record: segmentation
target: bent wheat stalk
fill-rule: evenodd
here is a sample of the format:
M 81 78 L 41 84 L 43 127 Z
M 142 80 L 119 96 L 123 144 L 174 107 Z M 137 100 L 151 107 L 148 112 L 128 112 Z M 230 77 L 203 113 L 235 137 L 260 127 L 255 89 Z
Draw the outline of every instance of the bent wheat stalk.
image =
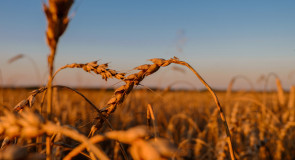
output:
M 227 88 L 226 97 L 227 102 L 231 96 L 231 94 L 233 86 L 237 79 L 243 79 L 249 84 L 250 88 L 250 89 L 253 93 L 255 90 L 254 86 L 251 80 L 247 77 L 243 75 L 237 75 L 233 77 L 230 82 Z
M 108 68 L 108 63 L 103 64 L 99 65 L 98 66 L 97 61 L 92 61 L 94 62 L 91 62 L 83 64 L 74 63 L 66 65 L 58 69 L 54 74 L 52 78 L 53 80 L 57 73 L 64 69 L 69 68 L 81 68 L 85 71 L 91 73 L 89 72 L 93 72 L 102 76 L 102 80 L 103 79 L 107 81 L 108 78 L 116 78 L 120 80 L 124 80 L 125 73 L 119 73 L 116 71 Z
M 205 86 L 211 94 L 214 99 L 215 102 L 220 114 L 221 119 L 226 130 L 227 139 L 226 137 L 226 139 L 229 147 L 231 159 L 233 160 L 236 159 L 234 154 L 234 150 L 232 144 L 231 136 L 228 125 L 226 120 L 225 115 L 218 99 L 218 98 L 215 93 L 211 88 L 205 81 L 197 72 L 194 68 L 193 68 L 187 63 L 183 61 L 179 61 L 177 58 L 173 63 L 174 63 L 186 66 L 192 71 L 194 72 L 194 73 Z
M 49 88 L 45 87 L 44 87 L 37 89 L 31 92 L 32 93 L 27 99 L 23 100 L 16 105 L 13 110 L 14 112 L 18 112 L 22 111 L 25 107 L 27 107 L 31 108 L 35 102 L 35 97 L 39 94 L 46 91 Z M 86 97 L 83 94 L 76 90 L 72 88 L 65 86 L 59 85 L 55 85 L 51 87 L 54 88 L 65 88 L 70 90 L 76 93 L 82 97 L 86 101 L 90 104 L 92 108 L 98 112 L 101 116 L 103 116 L 101 112 L 98 107 L 97 107 Z M 113 128 L 110 123 L 107 119 L 104 120 L 106 120 L 108 124 L 111 129 Z
M 124 80 L 126 84 L 122 86 L 115 90 L 114 95 L 108 102 L 106 107 L 105 108 L 103 113 L 105 118 L 109 118 L 110 114 L 114 112 L 119 104 L 122 104 L 126 96 L 130 93 L 134 86 L 135 85 L 139 85 L 140 83 L 145 77 L 150 75 L 154 73 L 160 69 L 160 67 L 164 67 L 169 65 L 172 63 L 186 66 L 187 67 L 194 73 L 205 86 L 209 91 L 214 99 L 215 102 L 220 114 L 221 119 L 226 130 L 227 139 L 226 137 L 226 139 L 229 147 L 230 155 L 232 160 L 236 159 L 234 154 L 234 150 L 232 144 L 231 137 L 228 125 L 226 120 L 225 115 L 218 99 L 218 98 L 215 93 L 211 88 L 205 81 L 197 72 L 196 70 L 187 63 L 183 61 L 181 61 L 176 57 L 175 57 L 168 60 L 157 58 L 151 59 L 149 60 L 153 62 L 153 64 L 147 64 L 134 68 L 141 71 L 137 72 L 139 73 L 132 74 L 125 78 Z M 99 130 L 101 128 L 105 120 L 101 117 L 100 116 L 96 126 Z
M 47 89 L 46 87 L 42 87 L 42 88 L 37 89 L 31 92 L 32 94 L 26 99 L 17 104 L 14 108 L 14 112 L 18 112 L 22 111 L 26 107 L 32 107 L 35 101 L 35 97 L 40 93 L 44 92 L 45 93 Z M 100 116 L 103 116 L 100 110 L 86 97 L 83 94 L 76 90 L 72 88 L 66 86 L 58 85 L 54 85 L 53 88 L 65 88 L 70 90 L 76 93 L 82 97 L 86 101 L 90 104 L 93 109 L 95 109 Z M 127 159 L 127 154 L 122 144 L 119 141 L 120 146 L 120 150 L 121 150 L 125 159 Z M 113 130 L 113 128 L 111 124 L 108 119 L 105 119 L 110 129 Z
M 181 61 L 176 57 L 167 60 L 158 58 L 150 59 L 154 64 L 146 64 L 136 67 L 135 69 L 140 71 L 136 73 L 130 75 L 126 77 L 124 73 L 118 73 L 114 70 L 106 69 L 108 65 L 104 65 L 101 67 L 95 62 L 88 63 L 84 64 L 76 64 L 76 63 L 64 66 L 57 70 L 53 77 L 61 70 L 65 68 L 82 68 L 89 73 L 91 71 L 96 73 L 102 75 L 103 79 L 107 80 L 107 78 L 111 78 L 115 77 L 116 78 L 124 81 L 125 85 L 122 86 L 115 90 L 113 97 L 107 102 L 107 106 L 102 110 L 102 116 L 100 113 L 98 116 L 98 120 L 96 124 L 96 128 L 99 129 L 102 127 L 105 121 L 116 109 L 118 105 L 122 104 L 126 97 L 132 90 L 135 85 L 139 85 L 142 80 L 146 77 L 154 73 L 160 69 L 160 67 L 164 67 L 169 65 L 172 63 L 182 65 L 187 67 L 194 73 L 210 92 L 215 102 L 220 114 L 221 119 L 226 130 L 227 140 L 226 138 L 228 144 L 230 153 L 231 159 L 235 159 L 234 150 L 231 141 L 231 137 L 228 125 L 226 120 L 225 115 L 218 99 L 215 93 L 202 77 L 198 74 L 196 70 L 187 63 L 183 61 Z M 104 69 L 103 71 L 100 69 Z

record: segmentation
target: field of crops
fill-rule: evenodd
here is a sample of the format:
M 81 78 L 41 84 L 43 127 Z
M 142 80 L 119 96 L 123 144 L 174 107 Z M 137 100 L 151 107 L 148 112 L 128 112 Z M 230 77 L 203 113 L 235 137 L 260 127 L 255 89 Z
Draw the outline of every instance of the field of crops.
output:
M 54 116 L 51 124 L 80 134 L 88 138 L 99 135 L 107 137 L 98 140 L 95 146 L 110 159 L 118 159 L 142 157 L 142 159 L 156 159 L 160 157 L 170 159 L 230 159 L 226 138 L 226 133 L 215 104 L 209 92 L 204 91 L 200 92 L 196 91 L 134 90 L 110 117 L 110 125 L 105 124 L 100 130 L 94 131 L 92 127 L 96 122 L 99 115 L 85 99 L 69 89 L 60 87 L 54 90 L 53 105 Z M 234 149 L 238 159 L 294 159 L 294 92 L 290 96 L 286 93 L 282 96 L 285 101 L 279 101 L 279 92 L 270 92 L 266 93 L 260 92 L 218 92 L 217 95 L 221 100 L 231 132 Z M 2 139 L 11 137 L 10 145 L 2 142 L 2 156 L 17 156 L 45 158 L 45 144 L 36 137 L 44 137 L 44 133 L 50 134 L 45 130 L 47 122 L 43 120 L 35 121 L 26 116 L 14 115 L 5 111 L 5 106 L 9 110 L 13 110 L 14 105 L 30 96 L 31 89 L 2 89 L 3 99 L 3 106 L 1 120 Z M 52 158 L 57 159 L 63 158 L 82 143 L 70 136 L 61 134 L 56 131 L 51 132 Z M 76 89 L 90 101 L 101 109 L 112 96 L 113 90 Z M 42 94 L 36 96 L 36 101 L 30 110 L 35 111 L 36 116 L 40 116 L 40 110 L 45 110 L 41 106 Z M 91 150 L 82 150 L 76 159 L 91 158 Z M 32 128 L 39 126 L 38 131 Z M 121 141 L 121 147 L 117 140 Z
M 133 159 L 137 160 L 192 159 L 219 159 L 243 160 L 268 159 L 295 159 L 295 87 L 291 85 L 289 91 L 283 90 L 280 78 L 273 72 L 263 78 L 264 90 L 232 91 L 233 86 L 240 78 L 246 80 L 252 86 L 251 82 L 244 76 L 233 77 L 225 91 L 215 91 L 190 64 L 176 57 L 168 59 L 152 58 L 148 64 L 143 64 L 132 69 L 132 72 L 123 72 L 111 69 L 108 64 L 95 61 L 84 63 L 76 63 L 66 64 L 60 68 L 55 68 L 54 62 L 59 39 L 66 30 L 70 20 L 68 13 L 74 1 L 70 0 L 50 0 L 42 5 L 47 20 L 46 39 L 50 52 L 48 56 L 48 83 L 35 88 L 18 88 L 0 87 L 0 142 L 1 146 L 0 159 L 57 159 L 100 159 L 104 160 L 111 159 L 121 160 Z M 187 71 L 192 72 L 204 86 L 205 90 L 173 90 L 169 87 L 165 89 L 151 89 L 147 87 L 137 88 L 146 77 L 151 76 L 160 69 L 171 64 L 186 67 Z M 74 70 L 72 69 L 88 72 L 107 81 L 112 78 L 120 82 L 118 88 L 111 89 L 73 88 L 55 84 L 54 77 L 62 70 Z M 270 79 L 276 80 L 276 89 L 268 92 L 268 86 L 274 83 Z M 22 58 L 23 54 L 15 56 L 7 62 L 11 63 Z

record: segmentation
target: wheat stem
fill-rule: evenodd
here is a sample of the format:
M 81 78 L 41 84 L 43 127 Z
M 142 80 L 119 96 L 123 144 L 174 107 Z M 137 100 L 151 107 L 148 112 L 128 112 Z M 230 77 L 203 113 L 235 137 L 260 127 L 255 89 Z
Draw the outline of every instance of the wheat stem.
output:
M 126 96 L 127 95 L 131 92 L 134 86 L 135 85 L 139 85 L 140 83 L 145 77 L 154 73 L 160 69 L 160 67 L 164 67 L 169 65 L 173 63 L 186 66 L 187 67 L 192 71 L 194 72 L 194 73 L 205 86 L 209 91 L 214 99 L 215 102 L 220 114 L 221 119 L 226 130 L 226 134 L 227 136 L 226 140 L 229 147 L 230 155 L 232 160 L 235 160 L 234 149 L 232 145 L 231 135 L 229 129 L 223 110 L 218 99 L 218 98 L 215 93 L 211 88 L 205 81 L 197 72 L 196 70 L 187 63 L 183 61 L 179 61 L 179 59 L 175 57 L 168 60 L 167 60 L 156 58 L 150 60 L 155 64 L 150 65 L 148 64 L 137 67 L 134 69 L 140 70 L 138 73 L 132 74 L 125 78 L 124 80 L 126 84 L 122 86 L 115 90 L 115 93 L 113 97 L 109 100 L 107 104 L 108 106 L 105 108 L 104 117 L 108 118 L 112 112 L 113 113 L 116 109 L 116 107 L 124 101 Z M 99 130 L 102 126 L 105 120 L 103 118 L 99 118 L 98 123 L 97 121 L 96 125 Z
M 218 99 L 218 98 L 215 93 L 211 88 L 205 81 L 198 73 L 196 70 L 187 63 L 183 61 L 180 61 L 176 60 L 172 62 L 174 63 L 186 66 L 187 67 L 192 71 L 194 72 L 194 73 L 204 85 L 208 90 L 211 94 L 215 102 L 220 114 L 221 119 L 226 130 L 226 134 L 227 136 L 226 141 L 227 141 L 230 153 L 231 159 L 234 160 L 236 159 L 234 153 L 234 149 L 232 145 L 231 135 L 229 130 L 228 123 L 227 123 L 225 115 Z

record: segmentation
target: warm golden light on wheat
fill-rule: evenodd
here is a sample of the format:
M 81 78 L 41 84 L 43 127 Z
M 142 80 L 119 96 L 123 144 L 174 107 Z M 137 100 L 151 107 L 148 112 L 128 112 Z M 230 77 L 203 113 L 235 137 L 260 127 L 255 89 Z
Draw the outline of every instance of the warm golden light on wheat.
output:
M 0 128 L 1 142 L 0 159 L 68 159 L 100 159 L 104 160 L 113 159 L 123 160 L 132 159 L 138 160 L 191 159 L 234 159 L 295 159 L 294 135 L 295 121 L 295 87 L 291 86 L 289 92 L 283 89 L 281 80 L 276 73 L 270 73 L 264 79 L 264 91 L 256 91 L 253 84 L 247 77 L 240 75 L 233 77 L 229 83 L 227 90 L 215 92 L 192 65 L 175 57 L 169 59 L 157 58 L 149 59 L 149 63 L 138 66 L 132 69 L 133 73 L 123 72 L 109 68 L 109 64 L 96 61 L 85 63 L 76 63 L 66 64 L 55 71 L 54 62 L 60 37 L 65 33 L 70 21 L 68 14 L 75 0 L 48 0 L 48 4 L 44 3 L 43 8 L 47 22 L 46 35 L 46 41 L 50 51 L 48 55 L 48 68 L 49 72 L 47 85 L 32 89 L 18 88 L 4 88 L 0 85 Z M 54 78 L 67 69 L 75 69 L 90 73 L 105 80 L 114 79 L 120 82 L 120 86 L 112 90 L 73 88 L 61 85 L 53 85 Z M 168 70 L 168 65 L 174 65 L 171 70 L 183 73 L 192 72 L 207 90 L 196 90 L 193 84 L 184 81 L 177 81 L 168 86 L 167 90 L 138 89 L 145 79 L 161 70 Z M 238 78 L 246 80 L 250 87 L 251 91 L 234 91 L 233 87 Z M 195 90 L 171 90 L 171 86 L 180 82 L 186 82 Z M 276 90 L 272 91 L 267 90 L 271 76 L 275 77 Z M 22 53 L 8 60 L 9 64 L 25 56 Z

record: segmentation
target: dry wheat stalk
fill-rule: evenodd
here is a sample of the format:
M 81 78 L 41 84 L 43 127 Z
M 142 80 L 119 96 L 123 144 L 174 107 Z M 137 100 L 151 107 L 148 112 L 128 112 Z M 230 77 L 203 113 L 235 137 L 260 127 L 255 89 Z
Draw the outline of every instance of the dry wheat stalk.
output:
M 27 99 L 23 100 L 16 105 L 13 110 L 17 112 L 21 111 L 22 110 L 26 107 L 32 107 L 35 101 L 35 97 L 39 94 L 46 91 L 47 89 L 47 87 L 43 87 L 38 89 L 37 89 L 31 92 L 31 94 Z M 91 106 L 94 109 L 99 113 L 100 113 L 100 110 L 88 99 L 81 93 L 78 91 L 72 88 L 65 86 L 59 85 L 55 85 L 51 87 L 56 88 L 65 88 L 75 92 L 76 93 L 86 100 Z
M 245 76 L 241 75 L 237 75 L 233 77 L 230 82 L 227 89 L 226 96 L 227 101 L 229 100 L 231 96 L 232 88 L 237 79 L 243 79 L 250 85 L 251 89 L 251 91 L 252 91 L 256 90 L 254 88 L 254 86 L 251 80 Z
M 186 84 L 192 88 L 193 90 L 198 91 L 197 87 L 195 86 L 191 83 L 187 81 L 181 80 L 180 81 L 176 81 L 168 85 L 164 90 L 166 92 L 170 91 L 172 87 L 173 86 L 180 83 Z
M 148 128 L 152 129 L 151 128 L 151 122 L 153 126 L 154 137 L 156 137 L 154 138 L 158 137 L 158 131 L 155 117 L 152 106 L 149 104 L 147 106 L 147 124 Z M 149 138 L 151 137 L 146 137 Z
M 153 140 L 153 139 L 149 141 L 145 141 L 141 139 L 134 141 L 131 145 L 130 149 L 130 153 L 132 156 L 132 158 L 136 159 L 151 160 L 149 159 L 158 160 L 168 159 L 173 156 L 173 152 L 174 153 L 176 149 L 166 140 L 160 139 L 158 138 L 157 140 Z
M 14 62 L 15 61 L 16 61 L 24 57 L 24 54 L 19 54 L 9 59 L 8 62 L 9 64 Z
M 157 71 L 160 67 L 164 67 L 169 65 L 172 63 L 183 65 L 187 67 L 195 73 L 195 74 L 200 80 L 207 88 L 213 97 L 218 109 L 219 110 L 221 119 L 226 129 L 227 138 L 227 142 L 229 146 L 231 157 L 233 159 L 235 159 L 233 148 L 231 142 L 231 138 L 227 123 L 222 109 L 218 99 L 214 92 L 211 88 L 195 70 L 187 63 L 183 61 L 179 61 L 179 59 L 175 57 L 168 60 L 157 58 L 151 59 L 149 60 L 153 62 L 153 64 L 147 64 L 134 68 L 141 71 L 137 72 L 139 73 L 132 74 L 123 79 L 124 80 L 126 84 L 122 86 L 115 90 L 114 96 L 108 101 L 107 106 L 103 111 L 103 115 L 100 115 L 98 121 L 96 125 L 97 129 L 101 128 L 104 122 L 110 115 L 110 114 L 114 112 L 117 106 L 123 102 L 125 98 L 125 96 L 129 94 L 135 85 L 139 85 L 140 83 L 145 77 L 150 75 Z M 93 72 L 97 71 L 98 66 L 95 61 L 94 63 L 80 64 L 78 64 L 66 65 L 65 68 L 71 68 L 75 67 L 82 68 L 88 72 L 93 71 Z M 116 75 L 116 73 L 114 70 L 114 74 L 107 74 L 108 76 L 106 78 Z
M 258 109 L 261 109 L 262 114 L 266 116 L 269 115 L 267 116 L 271 116 L 271 121 L 275 122 L 277 124 L 281 124 L 280 120 L 279 119 L 276 114 L 274 114 L 270 108 L 269 108 L 264 104 L 258 100 L 254 99 L 256 98 L 248 97 L 239 97 L 232 100 L 241 101 L 250 102 L 255 104 L 261 107 Z
M 286 100 L 283 88 L 282 87 L 281 82 L 279 78 L 276 78 L 277 91 L 278 97 L 279 102 L 280 106 L 284 106 L 286 102 Z
M 175 128 L 174 121 L 178 119 L 182 119 L 187 121 L 189 125 L 188 137 L 191 138 L 191 134 L 192 135 L 194 131 L 199 133 L 201 132 L 198 126 L 191 117 L 190 117 L 183 113 L 178 113 L 180 114 L 173 115 L 169 120 L 169 122 L 167 128 L 169 137 L 172 137 L 172 133 L 174 133 L 177 129 Z
M 35 98 L 39 93 L 46 92 L 47 88 L 48 87 L 43 87 L 38 89 L 37 89 L 31 92 L 32 94 L 26 99 L 22 101 L 14 107 L 14 111 L 16 112 L 20 112 L 21 111 L 27 107 L 32 107 L 35 101 Z M 81 93 L 78 91 L 72 88 L 66 86 L 58 85 L 54 85 L 53 88 L 65 88 L 70 90 L 78 94 L 79 95 L 90 104 L 92 108 L 96 110 L 99 115 L 103 116 L 100 110 L 87 98 Z M 119 141 L 120 147 L 120 148 L 126 160 L 127 155 L 125 150 L 121 143 Z M 92 127 L 88 137 L 93 136 L 93 135 L 97 128 L 96 127 Z M 104 119 L 106 120 L 108 125 L 111 130 L 113 130 L 113 128 L 111 124 L 108 119 Z M 7 142 L 10 142 L 10 139 L 7 139 Z
M 35 98 L 38 94 L 43 92 L 46 91 L 47 88 L 46 87 L 42 87 L 42 88 L 37 89 L 31 92 L 31 95 L 26 99 L 20 102 L 15 106 L 13 110 L 17 112 L 18 112 L 24 109 L 24 107 L 32 107 L 35 101 Z
M 108 63 L 103 64 L 99 65 L 98 66 L 97 61 L 93 61 L 93 62 L 83 64 L 79 64 L 75 63 L 66 65 L 60 68 L 54 73 L 53 78 L 55 77 L 58 72 L 66 68 L 81 68 L 85 71 L 87 72 L 91 72 L 91 71 L 97 74 L 100 74 L 104 80 L 105 78 L 106 82 L 108 78 L 116 78 L 120 80 L 124 80 L 125 73 L 118 73 L 117 71 L 110 69 L 108 69 Z
M 265 78 L 264 75 L 261 79 L 265 81 L 264 85 L 263 94 L 263 103 L 266 104 L 267 98 L 266 96 L 268 95 L 266 94 L 269 81 L 269 80 L 272 76 L 277 79 L 279 79 L 279 77 L 276 73 L 272 72 L 270 72 L 270 74 L 269 72 Z
M 50 53 L 48 57 L 48 62 L 49 72 L 48 81 L 47 88 L 48 86 L 47 103 L 47 118 L 49 119 L 51 118 L 52 106 L 52 77 L 54 69 L 54 60 L 57 48 L 57 46 L 59 39 L 65 31 L 67 27 L 70 20 L 69 19 L 67 15 L 74 1 L 75 0 L 48 0 L 48 5 L 44 3 L 43 4 L 43 9 L 46 16 L 47 21 L 48 25 L 47 26 L 46 37 L 47 43 L 50 49 Z M 46 152 L 49 156 L 51 151 L 50 146 L 50 140 L 48 136 L 46 139 Z M 47 160 L 52 159 L 47 157 Z
M 163 159 L 163 157 L 171 157 L 175 151 L 175 149 L 168 141 L 161 139 L 154 140 L 150 141 L 145 141 L 144 139 L 149 133 L 145 126 L 140 126 L 132 128 L 126 131 L 113 131 L 107 132 L 103 135 L 97 135 L 89 139 L 75 130 L 66 126 L 62 126 L 53 123 L 49 121 L 45 122 L 43 118 L 39 115 L 35 113 L 29 112 L 22 112 L 19 116 L 15 114 L 5 111 L 4 116 L 0 117 L 0 134 L 5 135 L 11 138 L 15 137 L 32 138 L 37 137 L 43 134 L 52 135 L 59 133 L 82 143 L 79 146 L 73 149 L 64 159 L 70 159 L 76 155 L 80 153 L 87 147 L 97 158 L 104 160 L 109 159 L 105 154 L 105 153 L 95 146 L 94 143 L 102 142 L 107 139 L 116 140 L 126 143 L 131 145 L 130 152 L 134 159 L 140 158 L 141 159 Z M 144 154 L 146 153 L 153 153 L 151 154 Z
M 52 123 L 49 123 L 44 126 L 43 127 L 44 130 L 46 130 L 47 134 L 51 134 L 60 133 L 73 139 L 82 143 L 86 144 L 87 148 L 98 158 L 100 159 L 107 160 L 109 159 L 105 153 L 94 145 L 94 144 L 89 141 L 87 137 L 79 133 L 75 130 L 70 129 L 66 127 L 57 126 Z
M 135 85 L 138 85 L 146 76 L 150 75 L 155 72 L 161 67 L 164 67 L 169 65 L 172 61 L 171 60 L 173 59 L 168 60 L 160 59 L 157 58 L 149 60 L 151 61 L 155 64 L 146 64 L 135 68 L 136 70 L 140 70 L 138 73 L 132 74 L 125 78 L 124 80 L 126 84 L 122 86 L 115 90 L 114 96 L 110 99 L 107 103 L 108 106 L 104 109 L 104 115 L 107 119 L 110 115 L 110 114 L 114 112 L 117 106 L 123 102 L 125 98 L 125 96 L 129 94 Z M 101 128 L 104 122 L 105 121 L 101 118 L 100 118 L 97 123 L 96 127 L 99 129 Z
M 72 158 L 80 153 L 87 147 L 86 144 L 82 143 L 84 144 L 81 144 L 73 149 L 73 150 L 64 157 L 64 160 L 68 160 L 72 159 Z M 100 142 L 101 142 L 106 139 L 105 138 L 105 137 L 101 135 L 96 135 L 88 140 L 90 141 L 90 142 L 94 144 Z
M 283 142 L 284 139 L 287 133 L 288 129 L 290 129 L 290 128 L 295 126 L 295 122 L 288 122 L 288 123 L 284 125 L 280 132 L 277 133 L 279 134 L 277 139 L 276 142 L 276 150 L 275 155 L 274 155 L 276 159 L 282 159 L 282 153 L 285 149 Z
M 108 159 L 108 158 L 103 151 L 102 151 L 92 144 L 85 136 L 70 128 L 58 125 L 55 124 L 49 121 L 45 122 L 43 118 L 39 114 L 31 112 L 23 112 L 18 115 L 12 113 L 8 111 L 4 111 L 4 116 L 0 116 L 0 134 L 6 136 L 10 138 L 19 137 L 27 138 L 28 139 L 37 137 L 43 134 L 52 135 L 57 134 L 55 133 L 60 133 L 84 144 L 94 153 L 97 158 L 104 159 Z
M 130 153 L 134 159 L 153 159 L 157 160 L 164 159 L 161 157 L 168 157 L 166 158 L 172 157 L 175 150 L 174 146 L 173 146 L 167 141 L 163 139 L 158 138 L 154 140 L 155 139 L 152 139 L 148 141 L 142 140 L 149 134 L 150 134 L 146 127 L 144 126 L 139 126 L 130 129 L 126 131 L 113 131 L 105 133 L 106 138 L 117 140 L 124 143 L 129 144 L 131 145 L 130 149 Z
M 162 139 L 153 140 L 147 141 L 144 140 L 144 137 L 148 136 L 149 132 L 145 126 L 138 126 L 129 129 L 125 131 L 112 131 L 104 133 L 104 135 L 96 135 L 88 140 L 92 143 L 97 143 L 103 141 L 107 139 L 115 140 L 131 145 L 130 150 L 133 159 L 162 159 L 162 157 L 172 157 L 174 152 L 175 152 L 175 148 L 169 143 L 166 141 Z M 84 150 L 87 145 L 85 144 L 81 144 L 74 149 L 65 157 L 64 158 L 65 160 L 70 159 Z M 147 154 L 147 153 L 151 153 L 152 154 Z
M 38 89 L 37 89 L 31 92 L 32 93 L 27 99 L 23 100 L 17 104 L 14 108 L 14 111 L 18 112 L 21 111 L 26 107 L 32 107 L 35 101 L 35 97 L 40 93 L 45 92 L 47 89 L 47 87 L 43 87 Z M 65 86 L 60 85 L 51 86 L 54 88 L 56 87 L 59 88 L 65 88 L 70 90 L 73 91 L 79 95 L 90 104 L 92 108 L 96 110 L 99 115 L 103 118 L 103 116 L 100 110 L 87 98 L 81 93 L 78 91 L 72 88 Z M 107 123 L 111 129 L 113 128 L 110 123 L 106 118 Z M 94 128 L 90 131 L 94 130 L 93 133 L 96 131 L 96 128 L 92 127 Z
M 67 15 L 74 1 L 75 0 L 48 0 L 48 5 L 44 3 L 43 4 L 43 9 L 46 16 L 47 22 L 47 26 L 46 37 L 47 43 L 50 49 L 50 53 L 48 57 L 49 76 L 48 81 L 47 108 L 47 115 L 49 119 L 51 115 L 52 105 L 52 77 L 54 69 L 54 59 L 56 52 L 59 39 L 65 31 L 67 27 L 70 20 Z
M 200 155 L 196 154 L 197 152 L 198 154 L 198 147 L 201 148 L 198 146 L 205 146 L 211 151 L 214 156 L 215 154 L 215 152 L 213 148 L 208 144 L 204 141 L 198 138 L 193 138 L 195 139 L 186 139 L 182 141 L 178 144 L 178 148 L 176 152 L 174 152 L 173 157 L 174 159 L 179 155 L 181 151 L 180 149 L 188 143 L 194 142 L 195 143 L 194 146 L 194 150 L 196 151 L 194 151 L 197 157 Z
M 126 84 L 122 86 L 115 90 L 114 96 L 108 101 L 107 105 L 108 105 L 104 110 L 104 117 L 107 118 L 115 111 L 117 106 L 123 102 L 126 96 L 130 93 L 134 86 L 140 84 L 141 81 L 147 76 L 152 74 L 162 67 L 168 66 L 172 63 L 183 65 L 187 67 L 192 71 L 195 73 L 195 74 L 199 79 L 205 86 L 209 91 L 214 99 L 215 102 L 219 111 L 222 122 L 223 120 L 223 125 L 225 126 L 227 138 L 226 139 L 229 147 L 231 158 L 231 159 L 235 159 L 234 151 L 233 148 L 231 140 L 230 132 L 225 117 L 225 115 L 217 97 L 213 90 L 211 88 L 197 72 L 187 63 L 183 61 L 181 61 L 177 58 L 175 57 L 168 60 L 157 58 L 151 59 L 149 60 L 153 62 L 153 64 L 147 64 L 134 68 L 141 71 L 137 72 L 139 73 L 132 74 L 126 77 L 124 80 Z M 96 126 L 99 130 L 101 128 L 104 122 L 104 118 L 99 118 L 99 119 Z

